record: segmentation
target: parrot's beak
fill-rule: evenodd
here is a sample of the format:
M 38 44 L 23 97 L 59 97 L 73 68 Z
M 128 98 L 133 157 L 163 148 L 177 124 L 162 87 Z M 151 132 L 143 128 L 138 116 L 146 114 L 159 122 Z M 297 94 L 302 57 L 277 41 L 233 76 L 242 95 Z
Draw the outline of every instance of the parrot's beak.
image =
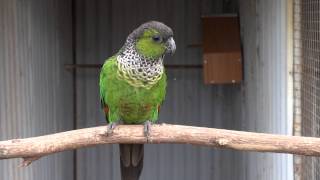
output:
M 176 49 L 176 45 L 174 39 L 171 37 L 167 40 L 166 45 L 166 52 L 170 54 L 174 54 L 174 53 Z

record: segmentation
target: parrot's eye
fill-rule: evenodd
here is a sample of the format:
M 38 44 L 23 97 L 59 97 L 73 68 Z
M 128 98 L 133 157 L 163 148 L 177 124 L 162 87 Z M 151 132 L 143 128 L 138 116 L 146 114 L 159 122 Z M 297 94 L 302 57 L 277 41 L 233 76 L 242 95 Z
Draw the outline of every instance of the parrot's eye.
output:
M 153 41 L 158 42 L 158 43 L 162 42 L 162 38 L 158 35 L 156 35 L 152 37 Z

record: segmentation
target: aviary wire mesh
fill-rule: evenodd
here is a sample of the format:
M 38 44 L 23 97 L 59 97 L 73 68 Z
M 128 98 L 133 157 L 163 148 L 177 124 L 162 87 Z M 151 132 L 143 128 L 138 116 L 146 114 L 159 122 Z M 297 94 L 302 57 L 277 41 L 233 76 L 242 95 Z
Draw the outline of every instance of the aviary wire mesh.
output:
M 301 112 L 302 117 L 301 132 L 303 136 L 307 136 L 320 137 L 320 0 L 300 0 L 301 25 L 302 61 L 301 66 L 302 70 L 301 85 Z M 302 157 L 302 169 L 301 173 L 303 180 L 320 180 L 320 158 L 312 157 Z

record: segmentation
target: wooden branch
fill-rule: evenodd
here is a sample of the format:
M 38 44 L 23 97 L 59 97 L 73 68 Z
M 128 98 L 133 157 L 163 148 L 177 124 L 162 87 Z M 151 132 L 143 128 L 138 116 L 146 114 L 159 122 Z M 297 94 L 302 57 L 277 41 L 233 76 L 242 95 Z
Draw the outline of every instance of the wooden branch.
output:
M 286 153 L 313 156 L 320 156 L 320 138 L 303 137 L 267 134 L 227 130 L 211 128 L 198 127 L 163 124 L 159 125 L 152 125 L 150 136 L 146 138 L 143 133 L 143 125 L 120 125 L 115 128 L 114 133 L 110 136 L 105 135 L 106 126 L 102 126 L 75 130 L 48 135 L 22 139 L 16 139 L 4 141 L 0 141 L 0 159 L 17 158 L 24 158 L 23 166 L 28 166 L 31 162 L 49 154 L 102 144 L 127 143 L 170 143 L 189 144 L 221 148 L 225 148 L 237 150 L 267 152 Z

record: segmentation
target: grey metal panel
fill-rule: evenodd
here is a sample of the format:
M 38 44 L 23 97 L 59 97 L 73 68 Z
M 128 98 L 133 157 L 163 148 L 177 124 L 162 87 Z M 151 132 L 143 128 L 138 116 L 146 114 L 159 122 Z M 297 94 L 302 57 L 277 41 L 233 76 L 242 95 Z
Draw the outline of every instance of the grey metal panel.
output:
M 135 28 L 142 23 L 153 19 L 162 21 L 173 28 L 178 49 L 175 55 L 171 57 L 166 57 L 165 64 L 202 64 L 201 49 L 189 47 L 188 45 L 201 43 L 201 19 L 202 11 L 209 13 L 223 12 L 215 5 L 209 6 L 203 5 L 200 1 L 188 0 L 189 1 L 156 0 L 152 1 L 148 0 L 132 1 L 121 0 L 107 1 L 93 0 L 95 1 L 77 1 L 77 63 L 102 63 L 108 57 L 117 52 L 123 44 L 127 35 Z M 168 87 L 166 100 L 161 110 L 159 122 L 233 129 L 237 129 L 241 119 L 241 87 L 236 85 L 222 86 L 204 86 L 202 78 L 202 70 L 167 70 L 168 76 Z M 227 180 L 238 179 L 241 175 L 241 157 L 239 152 L 196 147 L 188 145 L 171 145 L 146 145 L 144 170 L 141 179 L 168 180 L 176 180 L 180 179 L 193 180 L 223 179 Z M 119 157 L 117 145 L 106 145 L 78 151 L 77 180 L 94 179 L 98 180 L 119 179 Z M 78 128 L 93 126 L 100 124 L 105 124 L 102 110 L 100 108 L 98 90 L 98 71 L 90 69 L 91 70 L 78 70 L 77 90 L 78 98 L 78 107 L 77 124 Z M 202 3 L 211 4 L 209 0 Z
M 70 1 L 0 1 L 0 112 L 0 138 L 4 139 L 31 136 L 72 129 L 72 112 L 71 75 L 63 69 L 63 63 L 71 63 L 71 42 Z M 286 121 L 286 84 L 285 31 L 285 1 L 257 1 L 240 1 L 241 9 L 241 21 L 244 40 L 245 70 L 245 81 L 243 86 L 205 86 L 202 82 L 202 74 L 200 70 L 168 70 L 169 83 L 167 99 L 161 111 L 160 122 L 174 123 L 232 129 L 238 129 L 262 132 L 283 133 L 288 132 Z M 78 0 L 77 5 L 77 63 L 100 63 L 118 50 L 123 43 L 127 34 L 139 24 L 147 20 L 154 19 L 161 20 L 173 27 L 178 47 L 177 55 L 167 58 L 167 64 L 201 63 L 201 50 L 186 46 L 201 41 L 200 15 L 222 12 L 223 3 L 219 1 L 202 0 L 201 4 L 197 1 L 159 1 L 102 1 L 98 0 L 90 1 Z M 147 145 L 145 167 L 141 179 L 287 179 L 291 179 L 290 164 L 290 156 L 258 153 L 244 153 L 222 150 L 215 150 L 184 145 Z M 42 159 L 26 169 L 17 169 L 18 160 L 0 161 L 0 179 L 72 179 L 72 153 L 62 153 Z M 119 179 L 118 149 L 116 145 L 78 150 L 77 179 Z M 78 128 L 103 124 L 103 114 L 99 108 L 98 86 L 98 72 L 94 70 L 79 70 L 77 83 L 78 93 L 77 116 Z
M 39 1 L 31 0 L 27 1 L 9 0 L 2 0 L 0 3 L 0 118 L 0 140 L 28 137 L 63 131 L 72 129 L 73 125 L 72 118 L 72 84 L 71 73 L 64 70 L 63 65 L 66 63 L 71 63 L 72 58 L 71 43 L 71 16 L 70 11 L 71 5 L 71 1 L 61 1 L 57 0 Z M 50 180 L 73 179 L 73 159 L 72 152 L 67 152 L 45 157 L 35 162 L 29 168 L 17 168 L 21 160 L 10 160 L 0 161 L 0 179 L 7 180 Z
M 291 134 L 292 129 L 290 129 L 289 121 L 287 115 L 287 60 L 286 53 L 287 49 L 286 40 L 286 27 L 287 23 L 286 14 L 286 1 L 271 0 L 269 1 L 256 0 L 254 1 L 240 1 L 240 10 L 241 28 L 243 33 L 245 78 L 244 88 L 245 90 L 244 112 L 246 118 L 242 120 L 245 125 L 244 130 L 282 134 Z M 246 170 L 247 179 L 293 179 L 292 164 L 292 155 L 280 155 L 268 153 L 246 153 L 244 157 Z
M 84 1 L 77 1 L 77 27 L 77 53 L 76 55 L 77 63 L 86 63 L 90 64 L 95 63 L 102 63 L 106 57 L 112 55 L 111 48 L 112 43 L 109 38 L 112 36 L 111 32 L 112 28 L 110 19 L 111 9 L 110 5 L 113 1 Z M 77 128 L 89 127 L 101 124 L 105 124 L 104 117 L 100 107 L 98 84 L 99 71 L 90 69 L 86 70 L 79 69 L 77 73 L 77 122 Z M 77 157 L 77 173 L 76 180 L 81 179 L 85 180 L 89 179 L 93 179 L 97 180 L 102 179 L 120 179 L 113 175 L 115 174 L 119 174 L 119 169 L 114 167 L 119 167 L 118 161 L 114 160 L 117 152 L 117 145 L 105 145 L 92 148 L 78 150 Z

